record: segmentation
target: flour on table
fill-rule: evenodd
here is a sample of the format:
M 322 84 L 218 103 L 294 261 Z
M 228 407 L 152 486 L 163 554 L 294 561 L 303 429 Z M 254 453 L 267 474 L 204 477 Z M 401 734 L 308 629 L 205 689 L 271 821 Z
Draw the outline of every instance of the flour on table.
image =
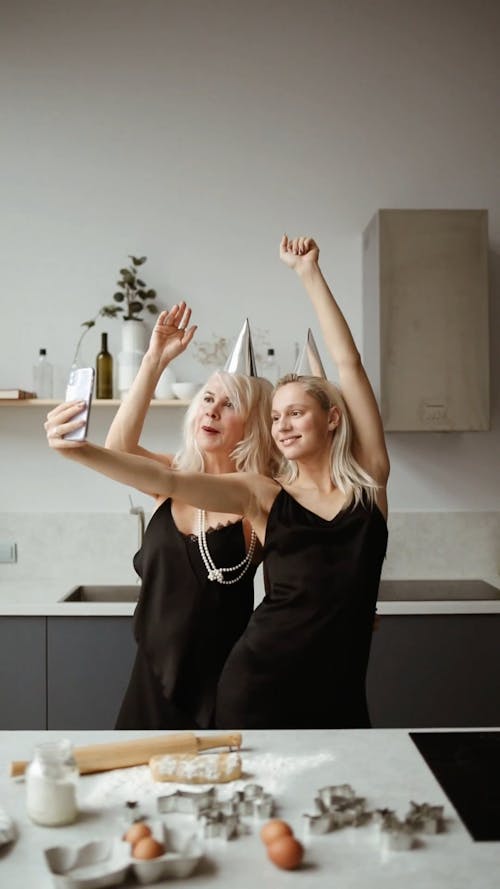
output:
M 179 789 L 195 791 L 202 789 L 205 785 L 191 785 L 180 783 L 160 783 L 153 780 L 149 766 L 148 765 L 116 770 L 94 775 L 85 776 L 80 780 L 79 793 L 80 803 L 87 807 L 107 807 L 133 800 L 142 803 L 150 801 L 154 798 L 172 793 Z M 289 782 L 302 773 L 335 761 L 336 757 L 332 751 L 320 751 L 314 754 L 288 755 L 281 755 L 270 753 L 254 754 L 241 752 L 244 774 L 243 778 L 224 785 L 217 785 L 219 799 L 229 798 L 236 790 L 241 790 L 249 782 L 262 784 L 265 791 L 276 796 L 285 791 Z M 209 781 L 206 786 L 211 786 Z

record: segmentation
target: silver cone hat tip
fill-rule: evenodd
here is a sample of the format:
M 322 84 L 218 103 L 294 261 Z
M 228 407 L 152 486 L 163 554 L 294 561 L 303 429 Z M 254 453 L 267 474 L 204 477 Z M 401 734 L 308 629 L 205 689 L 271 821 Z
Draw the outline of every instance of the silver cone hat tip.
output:
M 227 360 L 224 369 L 227 373 L 242 374 L 248 376 L 258 377 L 248 317 L 244 323 L 231 354 Z
M 325 379 L 327 378 L 312 332 L 309 327 L 304 346 L 296 362 L 293 373 L 302 376 L 313 376 Z

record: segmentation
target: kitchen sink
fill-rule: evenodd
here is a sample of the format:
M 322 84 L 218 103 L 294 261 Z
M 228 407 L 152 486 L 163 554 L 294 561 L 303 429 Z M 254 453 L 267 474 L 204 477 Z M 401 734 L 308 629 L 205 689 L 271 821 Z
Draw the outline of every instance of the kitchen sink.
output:
M 63 602 L 101 602 L 105 603 L 118 602 L 136 602 L 138 598 L 141 586 L 137 585 L 80 585 L 73 588 L 58 601 Z

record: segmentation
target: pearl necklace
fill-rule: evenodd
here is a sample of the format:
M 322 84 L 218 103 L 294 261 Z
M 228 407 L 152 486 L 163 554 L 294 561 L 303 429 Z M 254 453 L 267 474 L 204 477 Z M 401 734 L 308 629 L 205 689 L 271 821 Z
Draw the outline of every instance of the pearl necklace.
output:
M 221 584 L 227 585 L 236 583 L 241 579 L 248 569 L 252 559 L 256 544 L 256 535 L 254 529 L 252 528 L 249 548 L 244 559 L 239 563 L 231 567 L 219 568 L 216 567 L 209 552 L 207 542 L 205 530 L 205 511 L 198 509 L 198 547 L 210 581 L 216 581 Z M 236 571 L 242 567 L 240 574 L 232 579 L 224 579 L 224 573 Z

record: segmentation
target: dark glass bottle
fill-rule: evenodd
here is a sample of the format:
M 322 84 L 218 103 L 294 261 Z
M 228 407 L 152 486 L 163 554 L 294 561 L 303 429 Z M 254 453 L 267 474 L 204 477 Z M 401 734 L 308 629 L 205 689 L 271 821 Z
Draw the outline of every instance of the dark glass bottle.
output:
M 108 350 L 107 343 L 107 333 L 101 333 L 101 350 L 97 356 L 96 361 L 96 399 L 111 399 L 113 396 L 113 359 Z

